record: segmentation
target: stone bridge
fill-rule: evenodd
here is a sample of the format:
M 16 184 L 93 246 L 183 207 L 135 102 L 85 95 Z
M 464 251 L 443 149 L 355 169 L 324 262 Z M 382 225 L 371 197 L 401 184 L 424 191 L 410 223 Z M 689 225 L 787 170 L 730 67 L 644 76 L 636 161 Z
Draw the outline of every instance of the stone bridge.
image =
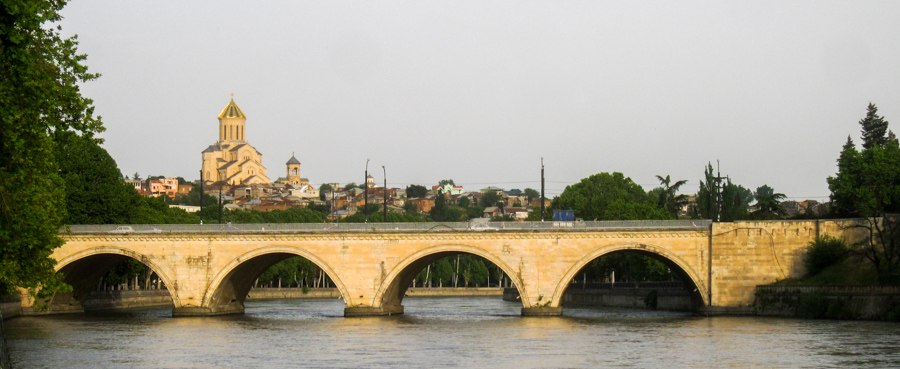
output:
M 525 316 L 560 315 L 562 296 L 578 272 L 595 258 L 617 251 L 635 251 L 656 258 L 681 275 L 690 289 L 698 312 L 744 312 L 754 303 L 754 286 L 804 274 L 801 261 L 808 243 L 819 234 L 847 238 L 839 221 L 778 221 L 721 223 L 682 221 L 581 222 L 569 223 L 537 222 L 492 224 L 476 232 L 459 223 L 238 225 L 109 226 L 70 226 L 62 236 L 66 242 L 51 255 L 73 290 L 40 303 L 51 313 L 83 311 L 82 301 L 111 267 L 129 258 L 142 262 L 161 278 L 174 300 L 174 316 L 202 316 L 243 313 L 243 303 L 257 277 L 270 266 L 292 256 L 302 256 L 319 266 L 333 280 L 345 303 L 345 316 L 403 314 L 402 298 L 417 273 L 436 260 L 462 252 L 484 257 L 502 269 L 518 288 Z M 32 300 L 23 299 L 23 311 L 37 313 Z

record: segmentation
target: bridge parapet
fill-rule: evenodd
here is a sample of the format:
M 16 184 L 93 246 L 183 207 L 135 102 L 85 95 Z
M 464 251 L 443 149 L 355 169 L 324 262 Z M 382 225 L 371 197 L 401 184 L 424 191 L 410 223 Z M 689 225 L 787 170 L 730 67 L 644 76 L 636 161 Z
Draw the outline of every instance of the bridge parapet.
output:
M 633 221 L 522 222 L 432 222 L 410 223 L 252 223 L 230 224 L 160 224 L 138 225 L 69 225 L 60 230 L 60 234 L 86 234 L 99 233 L 124 234 L 185 233 L 221 233 L 266 232 L 334 233 L 347 232 L 455 232 L 459 231 L 476 232 L 520 231 L 554 231 L 643 230 L 666 229 L 688 230 L 709 228 L 711 221 L 707 220 L 637 220 Z

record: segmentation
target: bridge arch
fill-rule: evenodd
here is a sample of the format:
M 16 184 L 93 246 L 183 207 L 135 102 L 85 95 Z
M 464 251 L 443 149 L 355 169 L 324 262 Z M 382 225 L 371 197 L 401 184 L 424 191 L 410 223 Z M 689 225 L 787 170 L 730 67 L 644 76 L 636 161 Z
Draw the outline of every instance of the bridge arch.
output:
M 373 306 L 380 307 L 385 313 L 402 313 L 402 300 L 410 284 L 418 273 L 428 265 L 444 257 L 451 256 L 456 254 L 467 253 L 482 257 L 494 264 L 506 274 L 519 291 L 523 303 L 529 301 L 520 276 L 503 260 L 485 249 L 461 244 L 442 244 L 420 250 L 406 257 L 384 275 L 381 285 L 374 297 Z
M 577 273 L 586 267 L 589 263 L 598 258 L 611 253 L 623 251 L 635 251 L 655 258 L 671 267 L 677 268 L 676 272 L 689 279 L 696 289 L 696 295 L 700 297 L 704 305 L 707 305 L 709 301 L 709 296 L 707 295 L 704 281 L 694 268 L 672 252 L 662 247 L 654 245 L 642 243 L 636 243 L 630 242 L 603 246 L 585 255 L 572 266 L 565 274 L 556 287 L 551 302 L 551 306 L 561 306 L 562 297 L 566 290 Z
M 297 256 L 307 259 L 325 272 L 345 299 L 348 295 L 347 289 L 334 270 L 320 258 L 306 250 L 301 248 L 286 246 L 267 246 L 251 250 L 230 260 L 211 281 L 204 295 L 201 306 L 209 308 L 214 314 L 222 314 L 243 312 L 243 304 L 256 278 L 273 265 L 283 260 Z
M 82 250 L 60 259 L 55 267 L 56 271 L 64 274 L 64 281 L 74 288 L 72 292 L 54 295 L 50 300 L 50 312 L 63 312 L 82 309 L 82 304 L 90 291 L 95 287 L 97 283 L 112 267 L 130 258 L 140 262 L 149 268 L 151 272 L 156 274 L 166 286 L 174 305 L 178 307 L 180 303 L 177 290 L 166 269 L 156 263 L 148 256 L 128 249 L 112 246 L 99 246 Z

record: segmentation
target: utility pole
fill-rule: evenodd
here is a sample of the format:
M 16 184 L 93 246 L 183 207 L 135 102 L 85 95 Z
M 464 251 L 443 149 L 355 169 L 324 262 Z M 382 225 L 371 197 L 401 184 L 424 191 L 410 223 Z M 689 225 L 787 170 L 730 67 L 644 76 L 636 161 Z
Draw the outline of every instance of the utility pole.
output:
M 384 165 L 382 166 L 384 173 L 384 180 L 383 197 L 384 215 L 383 222 L 386 223 L 387 221 L 387 196 L 386 175 L 386 170 Z
M 541 219 L 542 223 L 544 221 L 545 211 L 545 183 L 544 170 L 543 157 L 541 157 Z
M 721 184 L 720 184 L 722 180 L 728 177 L 722 177 L 720 171 L 720 164 L 718 159 L 717 162 L 717 174 L 715 178 L 716 183 L 715 188 L 715 207 L 716 205 L 715 219 L 712 220 L 720 223 L 721 219 L 721 215 L 723 208 L 722 202 L 723 204 L 722 192 L 720 189 Z
M 219 192 L 219 212 L 218 223 L 222 225 L 222 193 L 224 185 L 221 181 L 220 183 Z
M 200 223 L 202 226 L 203 222 L 203 202 L 204 198 L 203 183 L 204 181 L 203 176 L 203 172 L 204 171 L 200 170 Z
M 370 159 L 367 158 L 365 173 L 365 179 L 363 183 L 364 185 L 364 207 L 365 223 L 369 222 L 368 221 L 367 207 L 368 203 L 368 173 L 367 169 Z

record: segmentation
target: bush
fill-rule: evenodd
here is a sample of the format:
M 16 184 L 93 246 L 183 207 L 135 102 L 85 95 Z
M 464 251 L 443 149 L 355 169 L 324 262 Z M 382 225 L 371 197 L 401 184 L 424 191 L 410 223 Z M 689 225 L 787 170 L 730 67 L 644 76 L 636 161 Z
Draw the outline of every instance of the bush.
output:
M 814 275 L 819 273 L 826 268 L 832 265 L 836 264 L 844 259 L 848 253 L 848 248 L 845 242 L 840 239 L 828 236 L 818 237 L 808 245 L 806 255 L 803 262 L 808 275 Z

